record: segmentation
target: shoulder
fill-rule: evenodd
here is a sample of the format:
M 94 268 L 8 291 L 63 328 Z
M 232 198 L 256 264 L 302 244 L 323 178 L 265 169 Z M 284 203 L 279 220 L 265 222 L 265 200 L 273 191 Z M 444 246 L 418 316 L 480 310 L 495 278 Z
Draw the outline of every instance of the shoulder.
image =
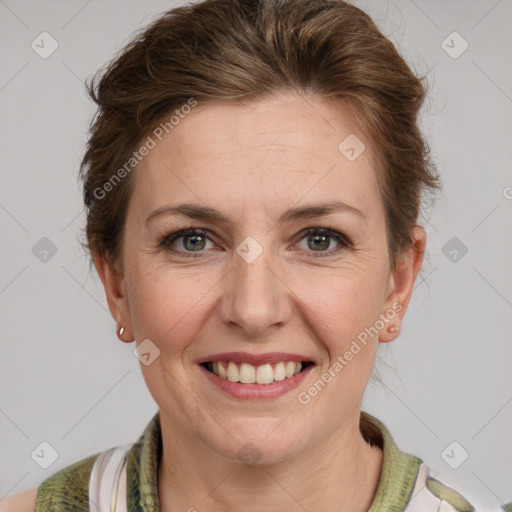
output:
M 38 491 L 38 486 L 30 489 L 12 496 L 0 501 L 0 512 L 33 512 L 35 507 L 36 499 Z
M 36 486 L 25 491 L 9 497 L 0 501 L 0 512 L 36 512 L 50 510 L 57 512 L 71 510 L 75 511 L 84 510 L 89 510 L 88 501 L 88 487 L 91 471 L 95 461 L 100 453 L 97 453 L 63 468 L 52 475 Z
M 376 504 L 371 512 L 383 509 L 403 510 L 405 512 L 474 512 L 475 508 L 462 494 L 431 476 L 429 468 L 419 457 L 403 452 L 399 449 L 389 431 L 381 421 L 371 415 L 362 412 L 361 417 L 360 428 L 366 441 L 383 447 L 384 455 L 381 479 L 375 500 Z
M 47 478 L 36 487 L 0 503 L 0 512 L 38 512 L 47 511 L 58 512 L 71 511 L 76 512 L 89 510 L 89 498 L 88 494 L 89 480 L 94 462 L 100 454 L 99 452 L 63 468 Z
M 89 508 L 89 500 L 88 493 L 89 481 L 93 465 L 100 454 L 99 452 L 62 469 L 45 480 L 40 484 L 36 501 L 36 505 L 35 512 L 50 510 L 55 511 L 65 511 L 72 510 L 76 512 L 83 510 L 88 512 Z
M 474 506 L 459 492 L 431 476 L 429 469 L 423 462 L 419 469 L 414 489 L 410 500 L 405 512 L 417 512 L 429 510 L 442 510 L 445 512 L 475 512 Z

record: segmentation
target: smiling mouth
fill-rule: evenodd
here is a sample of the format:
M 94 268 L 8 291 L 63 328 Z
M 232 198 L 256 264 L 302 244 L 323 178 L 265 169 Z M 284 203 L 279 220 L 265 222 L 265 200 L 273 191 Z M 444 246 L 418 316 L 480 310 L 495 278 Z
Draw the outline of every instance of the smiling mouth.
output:
M 220 378 L 236 383 L 247 384 L 259 384 L 264 385 L 282 381 L 291 378 L 304 370 L 315 363 L 311 361 L 294 362 L 296 361 L 279 362 L 274 364 L 265 364 L 256 366 L 248 363 L 239 363 L 232 361 L 223 361 L 211 362 L 200 363 L 206 369 Z

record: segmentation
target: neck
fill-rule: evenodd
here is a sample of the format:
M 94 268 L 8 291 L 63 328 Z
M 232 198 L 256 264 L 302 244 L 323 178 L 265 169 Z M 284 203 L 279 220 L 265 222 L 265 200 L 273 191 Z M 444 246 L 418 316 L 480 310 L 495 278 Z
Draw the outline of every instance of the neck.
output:
M 304 509 L 309 510 L 360 512 L 368 511 L 375 495 L 380 479 L 383 456 L 381 449 L 365 442 L 359 430 L 359 416 L 318 443 L 290 459 L 277 463 L 248 466 L 225 458 L 194 439 L 188 438 L 188 433 L 177 434 L 176 429 L 161 416 L 163 451 L 158 471 L 158 485 L 161 512 L 171 512 L 177 510 L 204 512 L 242 510 L 249 512 L 268 510 L 275 512 Z

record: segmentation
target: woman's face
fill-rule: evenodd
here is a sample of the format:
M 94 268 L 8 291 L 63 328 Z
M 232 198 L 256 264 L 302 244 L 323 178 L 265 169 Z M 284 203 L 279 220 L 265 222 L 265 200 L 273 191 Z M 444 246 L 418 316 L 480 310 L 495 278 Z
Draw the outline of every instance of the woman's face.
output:
M 363 393 L 371 373 L 379 341 L 391 341 L 387 327 L 400 325 L 422 257 L 412 250 L 393 274 L 389 269 L 384 207 L 378 188 L 372 143 L 352 126 L 349 111 L 342 105 L 289 94 L 259 100 L 246 105 L 226 101 L 196 106 L 163 136 L 150 135 L 156 144 L 138 164 L 123 237 L 124 275 L 113 279 L 109 269 L 100 270 L 114 317 L 141 345 L 141 366 L 146 383 L 161 412 L 161 419 L 183 438 L 211 448 L 214 452 L 234 460 L 251 444 L 263 460 L 282 460 L 318 447 L 319 443 L 342 429 L 356 432 Z M 203 362 L 220 360 L 231 379 L 251 380 L 258 374 L 260 381 L 277 379 L 271 384 L 237 383 L 212 373 Z M 295 368 L 291 361 L 309 361 L 301 372 L 288 378 Z M 191 228 L 199 231 L 171 238 L 171 234 Z M 424 231 L 416 231 L 420 250 L 424 243 Z M 164 210 L 181 206 L 182 214 Z

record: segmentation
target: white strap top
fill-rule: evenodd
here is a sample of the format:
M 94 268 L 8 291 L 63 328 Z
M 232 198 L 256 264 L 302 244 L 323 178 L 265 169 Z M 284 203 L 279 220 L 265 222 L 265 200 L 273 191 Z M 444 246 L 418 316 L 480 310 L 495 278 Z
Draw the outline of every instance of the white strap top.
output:
M 452 505 L 436 496 L 426 487 L 426 483 L 429 471 L 428 467 L 423 462 L 419 468 L 417 477 L 411 498 L 404 512 L 457 512 L 457 511 Z
M 127 512 L 127 473 L 128 457 L 132 444 L 123 446 L 115 447 L 102 452 L 95 461 L 92 469 L 89 484 L 89 508 L 91 512 Z

